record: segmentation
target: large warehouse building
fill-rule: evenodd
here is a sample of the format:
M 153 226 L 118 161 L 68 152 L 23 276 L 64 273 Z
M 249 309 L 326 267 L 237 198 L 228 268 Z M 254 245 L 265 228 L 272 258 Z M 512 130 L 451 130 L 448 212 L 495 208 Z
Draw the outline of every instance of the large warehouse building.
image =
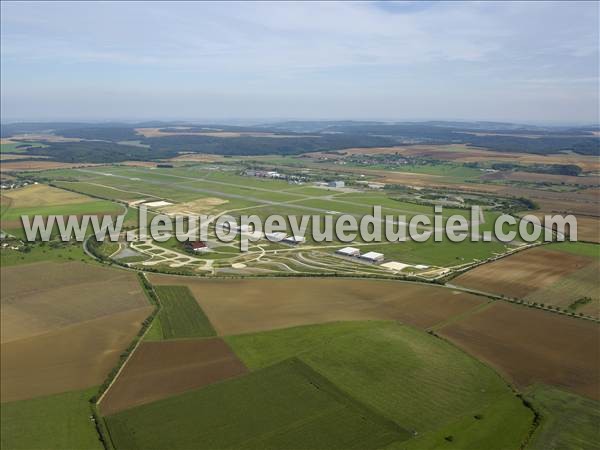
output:
M 360 251 L 358 248 L 350 247 L 346 247 L 336 251 L 337 254 L 344 256 L 352 257 L 356 257 L 360 256 Z
M 375 263 L 376 262 L 380 262 L 384 260 L 384 254 L 376 252 L 369 252 L 360 256 L 361 259 L 371 262 Z

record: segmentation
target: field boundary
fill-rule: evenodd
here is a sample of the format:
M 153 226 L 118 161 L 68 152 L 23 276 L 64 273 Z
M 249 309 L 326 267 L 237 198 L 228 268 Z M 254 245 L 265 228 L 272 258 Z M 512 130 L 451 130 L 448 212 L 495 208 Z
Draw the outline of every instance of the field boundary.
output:
M 114 450 L 115 448 L 109 429 L 104 419 L 98 411 L 98 407 L 105 395 L 121 373 L 128 362 L 144 339 L 161 307 L 160 303 L 152 285 L 149 282 L 144 273 L 138 273 L 140 283 L 150 303 L 155 305 L 153 312 L 145 319 L 137 335 L 130 344 L 128 348 L 122 353 L 120 360 L 108 375 L 96 394 L 90 400 L 90 406 L 100 441 L 102 442 L 106 450 Z
M 295 356 L 276 364 L 281 364 L 288 360 L 292 364 L 297 365 L 298 370 L 318 389 L 322 389 L 337 400 L 349 405 L 370 416 L 372 420 L 377 421 L 383 425 L 401 433 L 407 433 L 412 436 L 411 431 L 404 428 L 402 426 L 375 409 L 365 404 L 341 388 L 328 378 L 298 356 Z
M 540 412 L 536 409 L 532 403 L 525 398 L 523 393 L 514 386 L 509 377 L 494 367 L 488 362 L 469 353 L 466 350 L 445 337 L 438 334 L 434 330 L 430 330 L 427 332 L 436 338 L 441 340 L 461 352 L 468 357 L 473 359 L 495 373 L 502 381 L 506 383 L 515 396 L 520 399 L 523 405 L 533 413 L 533 418 L 526 436 L 524 437 L 518 450 L 526 450 L 534 434 L 539 428 L 542 416 Z M 492 301 L 488 305 L 493 303 Z

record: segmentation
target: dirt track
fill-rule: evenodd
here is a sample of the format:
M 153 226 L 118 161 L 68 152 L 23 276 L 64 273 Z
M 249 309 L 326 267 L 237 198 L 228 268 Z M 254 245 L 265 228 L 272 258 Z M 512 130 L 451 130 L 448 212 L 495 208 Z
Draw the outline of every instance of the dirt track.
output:
M 438 333 L 464 349 L 469 353 L 491 365 L 521 388 L 537 383 L 545 383 L 571 390 L 581 395 L 600 400 L 600 326 L 592 322 L 564 317 L 548 312 L 502 302 L 497 302 L 488 308 L 483 309 L 459 321 L 442 328 Z
M 225 379 L 240 375 L 247 372 L 246 368 L 222 339 L 208 339 L 178 340 L 156 342 L 145 342 L 140 345 L 127 364 L 100 404 L 100 410 L 103 415 L 110 415 L 123 410 L 198 388 Z
M 173 284 L 188 285 L 218 333 L 222 335 L 238 334 L 308 324 L 342 320 L 396 320 L 423 328 L 427 328 L 481 305 L 484 299 L 473 295 L 439 287 L 379 280 L 296 278 L 274 279 L 212 280 L 193 279 L 163 275 L 150 275 L 151 282 L 158 284 Z

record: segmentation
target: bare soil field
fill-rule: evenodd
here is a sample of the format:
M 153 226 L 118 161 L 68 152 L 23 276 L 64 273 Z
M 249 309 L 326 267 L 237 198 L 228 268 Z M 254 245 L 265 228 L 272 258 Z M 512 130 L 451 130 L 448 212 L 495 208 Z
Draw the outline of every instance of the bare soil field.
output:
M 85 167 L 97 166 L 102 164 L 84 163 L 67 163 L 52 161 L 23 161 L 18 160 L 12 161 L 3 162 L 0 168 L 0 172 L 29 171 L 39 171 L 53 169 L 59 169 Z
M 482 309 L 460 320 L 443 327 L 438 333 L 464 349 L 469 353 L 494 367 L 519 387 L 523 388 L 536 383 L 548 384 L 569 390 L 596 400 L 600 400 L 600 326 L 592 322 L 558 315 L 552 313 L 498 301 L 488 308 Z
M 146 306 L 75 324 L 29 338 L 1 344 L 0 349 L 1 364 L 0 369 L 1 401 L 6 402 L 31 398 L 50 394 L 82 389 L 101 384 L 106 376 L 118 361 L 120 356 L 140 329 L 141 323 L 151 312 L 152 307 Z
M 542 210 L 549 210 L 554 213 L 565 214 L 573 214 L 578 217 L 585 216 L 591 216 L 600 219 L 600 207 L 599 203 L 586 201 L 584 199 L 580 199 L 584 201 L 577 201 L 576 199 L 570 200 L 567 199 L 563 200 L 553 200 L 541 199 L 533 196 L 529 197 L 536 202 Z
M 10 138 L 11 141 L 31 141 L 64 142 L 79 142 L 83 139 L 77 138 L 73 138 L 47 133 L 27 133 L 25 134 L 15 135 Z
M 596 243 L 600 243 L 600 218 L 581 216 L 583 215 L 577 215 L 578 233 L 578 239 L 582 241 L 592 242 Z
M 7 191 L 2 194 L 3 198 L 5 197 L 11 200 L 11 206 L 16 208 L 27 207 L 37 207 L 83 203 L 89 202 L 91 198 L 87 196 L 69 191 L 41 184 L 31 185 L 18 189 Z
M 562 278 L 546 287 L 537 290 L 526 297 L 527 301 L 554 305 L 566 308 L 577 301 L 585 298 L 589 299 L 586 303 L 581 306 L 576 308 L 575 312 L 600 318 L 600 288 L 598 284 L 598 280 L 600 272 L 600 260 L 596 259 L 582 269 L 578 270 L 567 276 Z
M 461 292 L 434 286 L 378 280 L 296 278 L 266 279 L 207 280 L 159 275 L 150 275 L 151 283 L 170 285 L 175 284 L 188 286 L 219 335 L 239 334 L 309 324 L 345 320 L 396 320 L 423 328 L 427 328 L 482 305 L 484 301 L 480 297 Z
M 100 410 L 103 415 L 110 415 L 129 408 L 175 395 L 210 384 L 246 373 L 247 369 L 223 340 L 218 338 L 179 340 L 156 342 L 145 342 L 140 345 L 100 403 Z
M 596 217 L 583 215 L 579 214 L 575 214 L 577 221 L 578 240 L 586 242 L 600 243 L 600 218 Z M 520 216 L 529 215 L 533 215 L 542 220 L 545 215 L 554 215 L 559 213 L 547 210 L 541 211 L 530 211 L 519 214 Z
M 589 188 L 575 192 L 546 192 L 538 190 L 522 190 L 513 189 L 501 192 L 505 195 L 522 196 L 521 194 L 525 194 L 525 196 L 535 201 L 539 206 L 541 210 L 546 210 L 554 212 L 578 214 L 590 216 L 594 216 L 600 218 L 600 191 L 596 188 Z
M 453 284 L 477 290 L 515 298 L 524 298 L 536 291 L 550 286 L 567 276 L 594 263 L 594 258 L 545 249 L 544 247 L 538 247 L 526 250 L 494 262 L 478 266 L 453 280 Z M 551 304 L 551 299 L 544 303 Z
M 1 342 L 4 343 L 45 333 L 62 327 L 128 310 L 147 307 L 149 304 L 134 273 L 127 272 L 79 262 L 43 262 L 31 264 L 5 267 L 0 269 L 1 279 Z
M 0 161 L 5 161 L 18 160 L 27 159 L 31 158 L 31 155 L 21 154 L 9 154 L 4 153 L 0 154 Z M 36 158 L 44 159 L 48 159 L 50 157 L 44 156 L 36 156 Z

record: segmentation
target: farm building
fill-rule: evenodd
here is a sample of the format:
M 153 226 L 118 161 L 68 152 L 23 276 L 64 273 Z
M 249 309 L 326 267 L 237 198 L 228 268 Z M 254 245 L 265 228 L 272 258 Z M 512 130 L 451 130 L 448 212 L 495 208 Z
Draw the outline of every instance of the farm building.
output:
M 369 252 L 360 256 L 360 258 L 373 263 L 378 262 L 380 262 L 384 260 L 384 254 L 376 252 Z
M 306 238 L 302 236 L 288 236 L 283 239 L 283 242 L 291 244 L 299 244 L 304 243 L 306 242 Z
M 360 255 L 360 251 L 358 248 L 350 247 L 346 247 L 336 251 L 337 254 L 344 256 L 355 257 L 359 257 Z
M 345 185 L 344 181 L 332 181 L 328 183 L 328 186 L 331 187 L 337 188 L 341 188 L 345 187 Z

